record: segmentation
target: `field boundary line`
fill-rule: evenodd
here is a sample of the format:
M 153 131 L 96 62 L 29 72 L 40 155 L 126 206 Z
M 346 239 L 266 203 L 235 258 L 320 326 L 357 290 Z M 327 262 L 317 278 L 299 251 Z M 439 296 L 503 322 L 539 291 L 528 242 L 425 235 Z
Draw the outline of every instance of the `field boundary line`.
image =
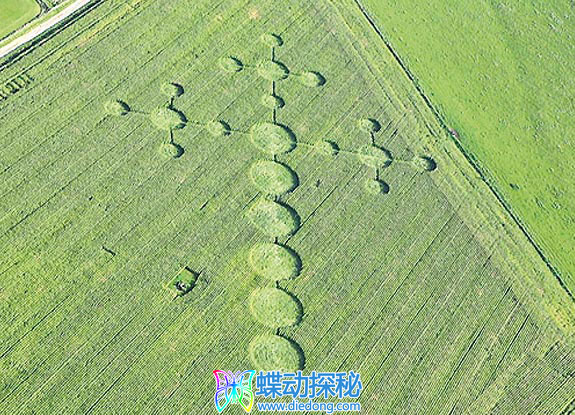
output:
M 481 166 L 479 161 L 469 152 L 464 148 L 460 141 L 454 138 L 449 129 L 444 119 L 426 94 L 416 78 L 387 39 L 367 10 L 359 0 L 353 0 L 362 14 L 376 33 L 403 71 L 417 91 L 419 95 L 426 105 L 434 115 L 441 127 L 452 139 L 458 149 L 471 166 L 512 219 L 530 243 L 549 270 L 555 277 L 572 302 L 575 302 L 575 296 L 569 289 L 563 280 L 559 271 L 551 262 L 529 232 L 527 227 L 500 193 L 495 185 Z

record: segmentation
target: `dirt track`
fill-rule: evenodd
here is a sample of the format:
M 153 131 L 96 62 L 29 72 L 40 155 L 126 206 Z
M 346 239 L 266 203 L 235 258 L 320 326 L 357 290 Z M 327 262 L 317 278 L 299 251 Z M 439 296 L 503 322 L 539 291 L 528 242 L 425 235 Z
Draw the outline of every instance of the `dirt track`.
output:
M 24 33 L 6 45 L 0 48 L 0 58 L 1 58 L 48 30 L 53 26 L 65 19 L 84 6 L 93 0 L 76 0 L 67 5 L 59 12 L 55 15 L 31 30 Z

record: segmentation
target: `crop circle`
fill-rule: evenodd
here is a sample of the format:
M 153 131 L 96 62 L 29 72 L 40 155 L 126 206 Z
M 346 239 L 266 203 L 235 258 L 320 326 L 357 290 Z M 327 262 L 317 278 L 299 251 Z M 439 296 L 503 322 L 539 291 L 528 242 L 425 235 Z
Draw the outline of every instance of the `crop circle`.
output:
M 276 202 L 265 199 L 260 199 L 251 206 L 248 213 L 249 217 L 258 229 L 268 235 L 275 237 L 282 237 L 294 234 L 300 226 L 300 218 L 296 211 L 290 207 Z
M 283 63 L 275 61 L 267 60 L 269 61 L 264 61 L 257 65 L 257 70 L 258 74 L 263 78 L 272 81 L 277 81 L 282 80 L 288 77 L 289 71 L 287 67 Z
M 276 370 L 289 371 L 293 372 L 302 369 L 303 363 L 303 353 L 300 347 L 286 338 L 275 335 L 266 334 L 254 337 L 250 343 L 249 348 L 249 355 L 252 362 L 258 370 L 267 371 Z
M 294 190 L 298 184 L 298 179 L 296 173 L 289 167 L 281 163 L 265 160 L 261 160 L 253 163 L 249 171 L 250 178 L 256 187 L 265 194 L 278 196 Z
M 209 134 L 213 136 L 225 136 L 230 134 L 231 130 L 230 126 L 225 122 L 220 120 L 216 120 L 218 121 L 211 121 L 207 123 L 205 127 Z
M 256 320 L 267 327 L 273 328 L 293 326 L 300 321 L 303 311 L 300 303 L 291 295 L 280 289 L 267 287 L 268 288 L 260 288 L 253 291 L 249 298 L 249 307 L 251 313 Z
M 180 85 L 175 83 L 166 83 L 162 85 L 161 89 L 164 94 L 168 96 L 173 98 L 181 96 L 184 92 L 184 88 Z
M 293 150 L 296 145 L 296 140 L 294 134 L 286 127 L 282 125 L 271 123 L 262 123 L 254 125 L 251 129 L 251 141 L 257 148 L 266 153 L 273 155 L 287 153 Z
M 377 120 L 369 118 L 365 118 L 367 119 L 362 119 L 358 121 L 358 125 L 360 129 L 366 132 L 370 133 L 374 133 L 380 130 L 381 129 L 381 125 L 380 124 Z
M 278 35 L 271 33 L 265 33 L 260 36 L 260 38 L 261 42 L 270 47 L 278 47 L 282 45 L 283 45 L 283 39 Z
M 187 122 L 186 117 L 180 112 L 174 109 L 167 107 L 161 107 L 152 112 L 150 116 L 152 123 L 158 128 L 163 130 L 167 130 L 178 129 L 184 128 Z
M 386 183 L 380 180 L 374 179 L 367 179 L 364 185 L 366 192 L 370 193 L 371 194 L 385 194 L 389 193 L 389 185 Z
M 334 156 L 338 154 L 339 152 L 339 146 L 335 142 L 328 140 L 321 140 L 317 142 L 316 142 L 314 146 L 314 150 L 323 155 L 330 156 Z
M 238 59 L 234 57 L 228 56 L 228 57 L 221 58 L 219 62 L 220 66 L 224 71 L 232 73 L 241 71 L 243 68 L 243 63 Z
M 180 145 L 173 143 L 163 143 L 160 148 L 160 150 L 165 156 L 173 158 L 178 158 L 182 156 L 184 152 L 184 150 Z
M 262 96 L 261 103 L 266 107 L 272 109 L 277 109 L 282 108 L 285 104 L 284 100 L 280 97 L 275 95 L 266 95 Z
M 301 83 L 306 86 L 311 87 L 318 87 L 324 85 L 326 81 L 324 77 L 320 73 L 311 71 L 307 71 L 302 73 L 298 75 L 296 79 Z
M 117 116 L 122 116 L 127 114 L 130 112 L 130 108 L 128 104 L 120 100 L 112 100 L 114 101 L 109 101 L 105 103 L 104 107 L 107 114 Z
M 300 258 L 296 252 L 286 246 L 270 243 L 257 244 L 250 250 L 249 257 L 249 263 L 255 273 L 267 279 L 276 281 L 293 278 L 297 277 L 300 273 L 302 264 Z
M 370 167 L 378 168 L 379 167 L 387 167 L 391 164 L 392 158 L 391 153 L 386 150 L 376 146 L 368 146 L 360 151 L 358 154 L 359 161 Z
M 433 171 L 437 168 L 437 164 L 433 158 L 426 156 L 422 156 L 420 157 L 416 157 L 414 160 L 414 164 L 420 168 L 424 170 L 429 172 Z

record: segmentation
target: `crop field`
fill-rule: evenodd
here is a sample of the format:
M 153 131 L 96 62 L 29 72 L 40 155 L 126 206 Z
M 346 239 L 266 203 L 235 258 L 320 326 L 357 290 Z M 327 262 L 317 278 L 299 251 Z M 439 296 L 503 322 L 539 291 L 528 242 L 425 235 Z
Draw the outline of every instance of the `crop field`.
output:
M 522 233 L 450 139 L 353 1 L 145 0 L 106 0 L 40 46 L 0 67 L 0 341 L 0 414 L 214 414 L 215 369 L 358 371 L 363 380 L 362 412 L 369 414 L 571 414 L 575 407 L 574 304 Z M 236 405 L 224 413 L 243 413 Z
M 0 4 L 0 39 L 1 39 L 31 20 L 40 13 L 40 7 L 36 1 L 37 0 L 2 0 Z
M 457 131 L 459 140 L 508 203 L 559 274 L 571 293 L 575 293 L 575 193 L 571 184 L 575 175 L 573 140 L 575 110 L 572 91 L 575 85 L 571 69 L 575 62 L 575 46 L 572 40 L 575 25 L 574 2 L 555 0 L 520 2 L 508 0 L 486 1 L 435 0 L 426 2 L 395 0 L 361 0 L 379 24 L 380 28 L 413 73 L 448 124 Z

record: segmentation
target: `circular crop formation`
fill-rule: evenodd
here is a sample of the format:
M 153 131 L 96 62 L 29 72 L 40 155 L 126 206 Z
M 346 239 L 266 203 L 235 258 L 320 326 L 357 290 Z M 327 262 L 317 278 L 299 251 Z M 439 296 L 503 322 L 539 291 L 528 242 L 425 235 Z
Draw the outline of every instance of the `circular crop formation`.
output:
M 278 124 L 270 123 L 261 123 L 253 126 L 250 131 L 252 143 L 259 149 L 264 152 L 272 155 L 276 155 L 291 152 L 296 146 L 296 140 L 294 134 L 286 127 Z
M 180 85 L 175 83 L 166 83 L 162 85 L 161 89 L 164 94 L 168 96 L 173 98 L 181 96 L 184 92 L 184 88 Z
M 298 185 L 298 179 L 296 173 L 290 168 L 284 164 L 272 161 L 262 160 L 253 163 L 249 171 L 250 178 L 256 187 L 265 194 L 278 196 L 289 192 L 295 189 Z
M 282 45 L 283 45 L 283 41 L 281 37 L 278 35 L 271 33 L 267 33 L 269 34 L 263 34 L 260 36 L 260 40 L 266 45 L 270 47 L 278 47 Z
M 374 133 L 380 130 L 381 126 L 379 122 L 375 120 L 370 118 L 365 118 L 367 119 L 362 119 L 358 121 L 358 125 L 360 129 L 366 132 L 370 133 Z
M 249 256 L 249 262 L 254 272 L 263 277 L 274 281 L 288 279 L 297 277 L 301 270 L 302 265 L 301 260 L 297 253 L 291 249 L 281 245 L 270 243 L 263 243 L 255 245 L 250 251 Z
M 153 124 L 160 129 L 165 130 L 179 129 L 184 128 L 187 122 L 186 117 L 180 112 L 174 109 L 167 107 L 161 107 L 156 110 L 149 115 Z
M 310 87 L 318 87 L 324 85 L 326 81 L 324 77 L 320 73 L 311 71 L 307 71 L 297 75 L 297 80 L 304 85 Z
M 365 183 L 365 189 L 368 193 L 373 194 L 385 194 L 389 193 L 389 185 L 386 183 L 382 181 L 375 179 L 368 179 Z
M 228 57 L 221 58 L 219 62 L 220 66 L 224 71 L 233 73 L 234 72 L 238 72 L 242 70 L 243 68 L 243 63 L 238 59 L 230 56 Z
M 211 121 L 207 123 L 205 127 L 209 134 L 213 136 L 225 136 L 230 134 L 231 130 L 230 126 L 225 122 L 220 120 L 216 121 Z
M 253 204 L 249 210 L 248 214 L 255 226 L 263 232 L 274 237 L 280 237 L 292 235 L 300 227 L 300 217 L 291 207 L 283 205 L 279 203 L 265 199 L 261 199 Z
M 328 156 L 334 156 L 338 154 L 339 152 L 339 146 L 334 142 L 327 140 L 319 140 L 314 146 L 314 150 L 321 154 Z
M 107 114 L 117 116 L 122 116 L 127 114 L 130 112 L 130 108 L 128 104 L 120 100 L 112 100 L 114 101 L 109 101 L 105 103 L 104 107 Z
M 160 151 L 165 155 L 172 158 L 178 158 L 182 156 L 184 152 L 184 150 L 180 145 L 173 143 L 163 143 L 160 148 Z
M 430 172 L 435 170 L 437 167 L 437 163 L 431 157 L 425 156 L 420 156 L 422 157 L 417 157 L 414 159 L 414 163 L 419 167 L 425 170 Z
M 262 105 L 263 105 L 268 108 L 273 109 L 277 109 L 282 108 L 285 104 L 284 100 L 280 97 L 275 95 L 264 95 L 261 100 Z
M 288 69 L 283 63 L 275 61 L 267 60 L 269 61 L 264 61 L 257 65 L 257 70 L 258 74 L 263 78 L 267 80 L 273 81 L 277 81 L 282 80 L 287 78 L 290 73 Z
M 296 371 L 301 369 L 303 365 L 303 354 L 300 348 L 286 338 L 275 335 L 266 334 L 257 336 L 250 342 L 249 349 L 249 356 L 256 368 L 263 371 L 280 370 L 290 372 Z
M 369 146 L 359 152 L 358 155 L 359 160 L 364 164 L 370 167 L 378 168 L 379 167 L 387 167 L 392 161 L 392 156 L 390 152 L 386 150 L 376 146 Z
M 294 297 L 282 290 L 268 287 L 269 288 L 260 288 L 253 291 L 249 299 L 249 308 L 254 318 L 259 322 L 267 327 L 272 328 L 293 326 L 299 322 L 303 313 L 301 305 Z

